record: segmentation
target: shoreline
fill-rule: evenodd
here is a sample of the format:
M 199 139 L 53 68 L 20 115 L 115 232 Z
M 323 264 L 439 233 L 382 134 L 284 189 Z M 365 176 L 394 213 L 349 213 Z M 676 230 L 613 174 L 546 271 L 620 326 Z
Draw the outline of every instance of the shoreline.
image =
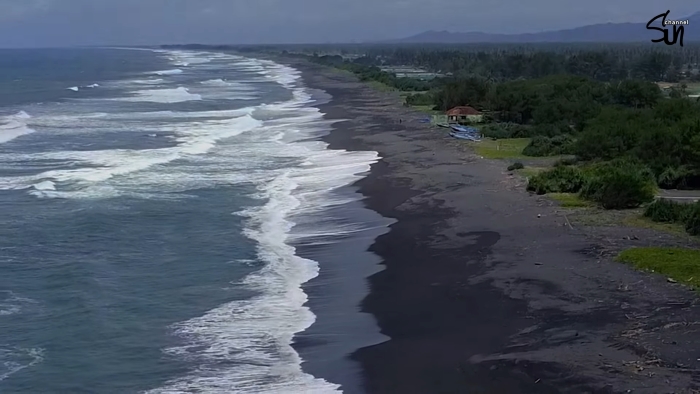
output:
M 382 258 L 385 269 L 369 277 L 370 293 L 362 303 L 362 311 L 372 314 L 389 341 L 357 350 L 351 357 L 361 364 L 367 393 L 483 392 L 488 393 L 632 392 L 638 393 L 689 392 L 696 383 L 689 372 L 700 366 L 694 341 L 699 329 L 682 323 L 700 321 L 700 309 L 695 304 L 695 295 L 662 279 L 611 261 L 600 253 L 601 246 L 582 232 L 568 227 L 553 205 L 526 193 L 515 177 L 508 177 L 502 162 L 481 159 L 456 147 L 458 143 L 414 120 L 424 117 L 400 106 L 397 97 L 378 92 L 348 76 L 303 61 L 281 60 L 301 71 L 305 85 L 328 92 L 334 99 L 320 108 L 328 119 L 350 119 L 347 125 L 322 138 L 333 149 L 378 151 L 382 159 L 357 184 L 366 206 L 385 217 L 396 219 L 389 232 L 378 237 L 369 250 Z

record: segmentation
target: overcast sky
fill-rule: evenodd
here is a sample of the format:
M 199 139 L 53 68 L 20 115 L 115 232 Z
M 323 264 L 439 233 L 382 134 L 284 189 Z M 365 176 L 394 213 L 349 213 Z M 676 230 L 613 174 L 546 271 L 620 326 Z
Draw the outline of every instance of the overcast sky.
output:
M 700 1 L 696 0 L 374 0 L 0 0 L 0 47 L 26 47 L 88 45 L 140 45 L 174 43 L 270 43 L 355 42 L 406 37 L 427 30 L 474 31 L 511 33 L 530 32 L 575 27 L 588 24 L 611 22 L 645 22 L 670 8 L 669 19 L 680 19 L 700 10 Z

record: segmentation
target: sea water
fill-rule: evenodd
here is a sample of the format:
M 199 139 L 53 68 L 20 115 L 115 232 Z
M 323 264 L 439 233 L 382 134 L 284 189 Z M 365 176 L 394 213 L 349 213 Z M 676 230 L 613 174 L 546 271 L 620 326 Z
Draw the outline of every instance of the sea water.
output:
M 334 393 L 352 386 L 346 354 L 370 340 L 356 333 L 375 330 L 372 319 L 354 318 L 365 290 L 362 280 L 377 262 L 364 250 L 388 223 L 360 206 L 358 193 L 346 187 L 367 173 L 378 153 L 331 150 L 317 138 L 329 131 L 332 124 L 316 106 L 330 98 L 305 86 L 297 70 L 273 62 L 224 53 L 181 51 L 109 49 L 65 49 L 61 50 L 2 50 L 0 59 L 0 392 L 53 393 Z M 318 346 L 306 346 L 306 353 L 292 343 L 322 315 L 324 307 L 337 315 L 307 332 L 306 340 L 327 334 Z M 326 376 L 316 376 L 301 368 L 304 361 L 313 364 L 315 356 Z M 310 290 L 304 287 L 322 271 L 323 255 L 329 262 L 325 278 Z M 299 245 L 310 248 L 306 258 L 299 256 Z M 313 310 L 308 293 L 319 297 Z

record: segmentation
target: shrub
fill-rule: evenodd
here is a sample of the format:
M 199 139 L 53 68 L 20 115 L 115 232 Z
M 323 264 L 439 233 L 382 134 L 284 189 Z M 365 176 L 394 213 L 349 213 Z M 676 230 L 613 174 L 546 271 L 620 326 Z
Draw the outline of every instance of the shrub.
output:
M 496 124 L 486 125 L 481 128 L 482 135 L 487 138 L 499 139 L 514 138 L 528 138 L 530 135 L 528 126 L 521 125 L 513 123 L 500 123 Z
M 616 160 L 593 168 L 581 191 L 582 197 L 598 203 L 605 209 L 624 209 L 635 208 L 646 202 L 653 200 L 656 191 L 654 179 L 649 169 L 632 162 L 621 160 Z
M 584 178 L 580 169 L 573 166 L 559 166 L 550 170 L 542 172 L 532 177 L 528 183 L 527 190 L 534 192 L 539 195 L 549 193 L 575 193 L 580 190 L 584 183 Z
M 674 223 L 686 223 L 693 210 L 694 206 L 690 204 L 684 204 L 662 199 L 658 199 L 651 204 L 645 209 L 644 216 L 655 222 Z
M 508 124 L 508 129 L 511 134 L 511 138 L 529 138 L 534 135 L 531 130 L 531 127 L 515 123 Z
M 433 95 L 429 93 L 418 93 L 414 94 L 409 94 L 405 99 L 405 103 L 409 105 L 416 106 L 432 106 L 434 101 Z
M 564 124 L 553 124 L 548 123 L 544 124 L 538 124 L 531 127 L 530 132 L 532 136 L 540 136 L 553 137 L 569 133 L 571 132 L 571 128 Z
M 506 128 L 499 125 L 486 125 L 480 129 L 481 133 L 482 133 L 483 137 L 497 139 L 501 139 L 510 138 L 511 132 Z
M 695 183 L 695 179 L 697 176 L 697 172 L 684 166 L 678 167 L 668 167 L 658 176 L 657 181 L 659 187 L 663 189 L 692 189 Z
M 569 135 L 559 135 L 552 137 L 548 137 L 540 135 L 534 137 L 528 145 L 523 149 L 523 154 L 527 156 L 538 157 L 559 155 L 571 153 L 574 141 Z
M 554 165 L 555 167 L 560 166 L 567 166 L 576 165 L 579 161 L 577 157 L 572 157 L 574 158 L 563 158 L 555 162 Z
M 686 220 L 685 227 L 687 233 L 691 235 L 696 236 L 700 235 L 700 203 L 696 203 L 691 206 L 690 212 Z
M 508 171 L 512 171 L 522 169 L 524 168 L 524 165 L 520 162 L 516 162 L 506 168 Z

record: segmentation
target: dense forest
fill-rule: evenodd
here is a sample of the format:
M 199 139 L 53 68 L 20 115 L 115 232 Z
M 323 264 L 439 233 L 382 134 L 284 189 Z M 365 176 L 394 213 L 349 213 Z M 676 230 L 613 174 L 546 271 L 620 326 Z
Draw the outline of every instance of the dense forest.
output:
M 484 135 L 493 138 L 529 138 L 530 142 L 522 154 L 533 157 L 562 156 L 556 166 L 531 178 L 527 189 L 537 193 L 575 193 L 608 209 L 634 208 L 652 201 L 658 188 L 700 189 L 700 104 L 696 97 L 700 89 L 698 67 L 700 60 L 700 45 L 687 45 L 683 48 L 655 45 L 477 45 L 454 47 L 398 46 L 350 47 L 330 49 L 326 47 L 264 49 L 290 56 L 300 56 L 314 62 L 351 71 L 362 80 L 379 82 L 392 88 L 407 92 L 406 105 L 427 105 L 441 111 L 460 105 L 469 105 L 482 111 L 488 123 L 480 126 Z M 647 209 L 652 220 L 684 222 L 690 234 L 700 234 L 700 203 L 692 207 L 656 202 Z M 442 76 L 429 80 L 402 78 L 381 69 L 389 65 L 411 66 L 438 73 Z
M 517 44 L 407 45 L 356 45 L 334 46 L 317 45 L 299 46 L 254 46 L 237 49 L 248 52 L 279 52 L 301 56 L 342 56 L 346 58 L 362 57 L 351 61 L 365 65 L 410 65 L 430 71 L 462 77 L 478 76 L 493 81 L 500 81 L 521 78 L 534 78 L 563 73 L 584 76 L 603 81 L 609 81 L 627 78 L 636 78 L 657 81 L 677 82 L 685 78 L 700 79 L 696 71 L 700 63 L 700 43 L 689 43 L 682 47 L 659 45 L 651 45 L 647 43 L 631 44 Z

